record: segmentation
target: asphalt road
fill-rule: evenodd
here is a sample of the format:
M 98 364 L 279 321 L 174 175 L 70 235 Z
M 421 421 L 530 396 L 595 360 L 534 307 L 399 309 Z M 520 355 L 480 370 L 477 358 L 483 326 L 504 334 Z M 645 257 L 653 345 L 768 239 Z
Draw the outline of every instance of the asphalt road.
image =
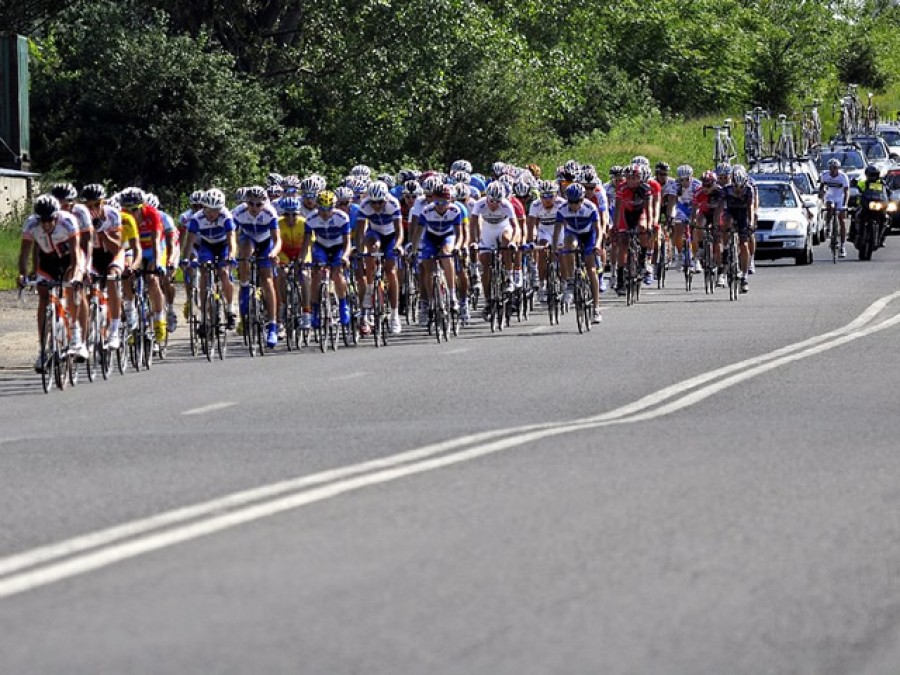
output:
M 723 294 L 650 289 L 635 308 L 608 298 L 602 326 L 578 336 L 573 315 L 551 328 L 543 315 L 495 336 L 479 322 L 458 339 L 439 346 L 414 328 L 383 350 L 372 347 L 249 358 L 234 348 L 225 364 L 191 359 L 177 343 L 170 359 L 149 371 L 44 396 L 36 375 L 20 372 L 0 375 L 0 672 L 5 673 L 739 673 L 896 673 L 900 663 L 900 424 L 898 416 L 900 296 L 867 307 L 900 289 L 900 239 L 892 238 L 870 263 L 760 264 L 749 293 L 734 304 Z

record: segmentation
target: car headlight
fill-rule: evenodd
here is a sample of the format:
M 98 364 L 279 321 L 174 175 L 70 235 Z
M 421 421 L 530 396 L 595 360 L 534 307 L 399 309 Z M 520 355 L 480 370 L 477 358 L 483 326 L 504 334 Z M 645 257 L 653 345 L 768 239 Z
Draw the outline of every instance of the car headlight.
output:
M 782 225 L 784 229 L 791 230 L 801 230 L 804 226 L 803 222 L 790 220 L 788 221 L 784 221 Z
M 871 201 L 867 203 L 867 209 L 870 211 L 880 211 L 884 210 L 885 206 L 882 202 L 875 201 Z
M 896 202 L 890 202 L 887 207 L 886 211 L 889 213 L 894 213 L 898 211 L 898 203 Z

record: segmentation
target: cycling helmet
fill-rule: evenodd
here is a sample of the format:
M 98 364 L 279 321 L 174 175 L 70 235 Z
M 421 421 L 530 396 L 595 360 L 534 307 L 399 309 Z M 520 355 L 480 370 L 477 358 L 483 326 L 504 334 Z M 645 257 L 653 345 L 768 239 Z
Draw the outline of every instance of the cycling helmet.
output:
M 495 200 L 500 200 L 505 198 L 506 194 L 503 184 L 498 181 L 492 181 L 486 188 L 485 193 L 488 198 Z
M 139 187 L 128 187 L 120 193 L 119 200 L 123 207 L 134 207 L 142 205 L 145 198 L 144 193 Z
M 245 200 L 265 201 L 267 198 L 266 189 L 261 186 L 252 186 L 246 188 L 244 194 Z
M 315 183 L 318 188 L 319 192 L 325 191 L 327 187 L 327 179 L 323 176 L 319 174 L 313 173 L 310 177 Z M 364 180 L 368 182 L 368 178 Z
M 732 172 L 732 167 L 728 164 L 722 163 L 717 166 L 715 172 L 716 176 L 730 176 Z
M 347 186 L 353 190 L 355 194 L 360 195 L 367 191 L 369 184 L 368 179 L 363 178 L 355 177 L 348 182 Z
M 640 178 L 642 182 L 646 182 L 650 180 L 651 176 L 651 172 L 649 164 L 639 164 L 639 172 Z
M 283 213 L 299 213 L 301 205 L 299 199 L 295 197 L 286 197 L 279 200 L 279 205 Z
M 532 187 L 530 183 L 524 180 L 519 180 L 513 184 L 513 194 L 520 198 L 526 198 L 530 195 Z
M 204 192 L 201 190 L 197 190 L 192 192 L 189 198 L 189 205 L 202 205 L 202 199 Z
M 392 189 L 396 184 L 394 177 L 391 174 L 383 173 L 378 175 L 378 180 L 384 183 L 388 188 L 388 189 Z
M 276 185 L 281 185 L 284 179 L 282 175 L 275 172 L 268 173 L 266 180 L 266 186 L 269 187 Z
M 866 179 L 870 180 L 874 180 L 880 178 L 880 170 L 875 166 L 870 164 L 865 167 L 864 172 Z
M 338 202 L 347 201 L 352 201 L 354 197 L 354 193 L 352 189 L 346 186 L 338 186 L 334 191 L 335 193 L 335 197 Z
M 49 220 L 55 217 L 60 210 L 60 203 L 55 197 L 50 194 L 42 194 L 35 199 L 33 206 L 34 213 L 42 220 Z
M 566 173 L 572 174 L 576 174 L 580 172 L 582 168 L 579 162 L 573 159 L 569 159 L 564 163 L 563 168 Z
M 658 172 L 662 171 L 663 172 L 669 172 L 671 166 L 667 162 L 663 161 L 659 161 L 655 166 L 655 170 Z
M 379 180 L 370 185 L 368 191 L 368 196 L 371 201 L 384 201 L 389 193 L 389 188 L 385 183 Z
M 538 182 L 538 190 L 542 197 L 545 195 L 553 193 L 554 197 L 558 191 L 558 187 L 556 183 L 552 181 L 547 180 L 543 180 Z
M 646 165 L 649 169 L 650 162 L 647 157 L 642 155 L 632 157 L 631 164 Z
M 153 193 L 145 193 L 145 203 L 150 206 L 156 209 L 160 209 L 160 202 L 158 196 Z
M 735 165 L 732 170 L 732 181 L 736 188 L 743 188 L 747 183 L 749 179 L 749 176 L 744 166 L 740 165 Z
M 397 181 L 400 183 L 405 183 L 411 180 L 415 180 L 416 176 L 416 172 L 415 170 L 403 168 L 398 172 L 397 177 Z
M 609 172 L 610 177 L 615 177 L 622 176 L 625 172 L 625 168 L 620 165 L 614 165 L 610 167 Z
M 469 161 L 461 159 L 453 162 L 450 167 L 450 172 L 452 173 L 457 171 L 461 171 L 471 175 L 473 169 L 472 165 Z
M 121 210 L 121 204 L 119 203 L 117 195 L 113 195 L 113 196 L 106 199 L 106 204 L 113 208 L 117 210 Z
M 690 178 L 693 176 L 693 169 L 690 165 L 684 164 L 678 167 L 676 171 L 677 175 L 679 179 Z
M 463 201 L 467 200 L 470 196 L 470 187 L 466 183 L 462 182 L 455 183 L 454 190 L 455 198 L 458 200 Z
M 368 178 L 371 176 L 371 169 L 366 165 L 360 164 L 354 166 L 350 171 L 350 175 L 357 177 L 361 177 Z
M 81 195 L 83 200 L 90 202 L 91 201 L 99 201 L 105 199 L 106 195 L 104 187 L 100 184 L 88 184 L 82 188 Z
M 454 194 L 453 190 L 451 186 L 446 184 L 440 184 L 431 192 L 432 196 L 436 199 L 440 199 L 449 201 L 454 199 Z
M 565 193 L 567 201 L 572 202 L 581 202 L 585 197 L 586 191 L 583 185 L 579 183 L 574 183 L 567 187 Z
M 470 182 L 471 178 L 470 174 L 466 172 L 462 171 L 454 171 L 449 177 L 456 183 L 462 183 L 467 184 Z
M 531 173 L 534 178 L 539 179 L 541 176 L 541 170 L 540 166 L 535 163 L 529 163 L 525 168 Z
M 704 185 L 710 185 L 716 182 L 716 174 L 711 170 L 707 170 L 701 175 L 701 180 Z
M 70 183 L 60 183 L 52 186 L 50 194 L 61 202 L 72 202 L 76 200 L 78 196 L 78 192 L 74 185 Z
M 593 167 L 585 167 L 582 172 L 581 177 L 581 183 L 591 186 L 596 186 L 599 181 L 596 171 Z
M 505 174 L 507 170 L 507 165 L 501 161 L 497 161 L 492 164 L 491 172 L 495 178 L 498 178 Z
M 405 196 L 409 195 L 418 196 L 423 193 L 419 184 L 414 180 L 409 180 L 404 183 L 403 188 L 403 195 Z
M 312 177 L 308 177 L 300 181 L 298 187 L 300 192 L 304 198 L 314 198 L 321 191 L 317 189 L 317 181 Z
M 841 161 L 836 158 L 832 158 L 828 161 L 828 165 L 827 165 L 829 169 L 836 168 L 840 169 L 841 165 Z
M 437 186 L 442 184 L 440 177 L 436 175 L 430 175 L 422 181 L 421 186 L 423 190 L 426 194 L 432 194 L 434 190 Z
M 226 204 L 226 199 L 224 194 L 220 189 L 212 188 L 205 192 L 201 200 L 201 205 L 205 208 L 218 211 L 223 209 Z
M 317 206 L 321 208 L 329 209 L 334 207 L 335 201 L 335 195 L 332 191 L 325 191 L 319 192 L 316 198 Z
M 235 203 L 242 203 L 246 201 L 246 193 L 247 187 L 240 187 L 235 190 L 234 197 Z
M 279 185 L 271 185 L 266 188 L 266 194 L 269 200 L 273 202 L 277 200 L 281 197 L 283 193 L 283 188 Z
M 281 183 L 282 188 L 287 191 L 291 189 L 295 190 L 299 189 L 299 190 L 303 191 L 303 185 L 305 181 L 301 181 L 298 176 L 294 175 L 289 175 L 284 177 Z

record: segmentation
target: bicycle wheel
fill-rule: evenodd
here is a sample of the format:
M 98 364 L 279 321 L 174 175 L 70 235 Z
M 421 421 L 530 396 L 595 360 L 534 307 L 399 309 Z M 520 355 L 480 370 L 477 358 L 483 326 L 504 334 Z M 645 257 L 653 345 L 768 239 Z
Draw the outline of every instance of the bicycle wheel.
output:
M 94 382 L 98 365 L 100 360 L 97 353 L 100 342 L 99 338 L 100 326 L 99 306 L 95 302 L 91 302 L 90 307 L 90 312 L 85 340 L 85 345 L 88 351 L 88 356 L 85 362 L 85 369 L 87 376 L 89 382 Z
M 574 287 L 574 304 L 577 327 L 579 334 L 584 333 L 584 313 L 583 311 L 585 303 L 584 293 L 582 281 L 580 274 L 576 272 L 577 275 Z
M 41 379 L 43 391 L 49 394 L 54 368 L 54 311 L 52 302 L 48 301 L 44 314 L 42 327 L 43 335 L 40 346 Z
M 200 334 L 201 349 L 209 363 L 212 359 L 213 340 L 216 323 L 216 303 L 211 288 L 207 291 Z
M 194 302 L 194 293 L 192 289 L 188 293 L 186 301 L 187 311 L 187 320 L 189 331 L 189 344 L 191 356 L 196 356 L 200 342 L 200 338 L 198 328 L 198 321 L 196 315 L 197 309 Z
M 248 286 L 249 296 L 247 302 L 247 314 L 242 318 L 243 330 L 243 339 L 251 357 L 256 357 L 256 338 L 255 325 L 257 314 L 257 299 L 255 286 Z
M 296 296 L 296 287 L 292 279 L 289 279 L 287 283 L 283 318 L 283 322 L 285 333 L 285 341 L 287 350 L 291 351 L 300 347 L 297 343 L 298 322 L 300 314 L 298 298 Z
M 120 334 L 120 345 L 116 351 L 115 357 L 117 369 L 120 375 L 124 375 L 126 358 L 125 353 L 125 347 L 127 340 L 127 335 L 123 324 L 119 328 Z
M 384 341 L 385 336 L 384 323 L 385 302 L 384 301 L 384 289 L 383 282 L 379 280 L 375 283 L 373 291 L 373 321 L 372 332 L 376 348 L 379 347 L 379 343 Z
M 658 288 L 659 289 L 665 288 L 665 281 L 667 266 L 668 247 L 666 237 L 663 235 L 657 253 L 656 272 Z
M 227 353 L 227 330 L 222 313 L 220 296 L 216 294 L 213 301 L 213 318 L 212 329 L 216 342 L 216 349 L 220 362 L 224 360 Z

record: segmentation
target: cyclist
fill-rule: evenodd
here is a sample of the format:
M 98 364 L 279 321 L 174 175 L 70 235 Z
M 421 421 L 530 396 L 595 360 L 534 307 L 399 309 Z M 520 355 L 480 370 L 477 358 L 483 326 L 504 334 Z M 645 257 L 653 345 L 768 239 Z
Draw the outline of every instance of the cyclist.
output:
M 339 302 L 340 323 L 347 327 L 351 320 L 348 302 L 346 298 L 347 286 L 342 269 L 349 264 L 351 244 L 351 229 L 349 217 L 344 211 L 335 208 L 335 194 L 330 191 L 322 191 L 316 197 L 317 209 L 315 215 L 307 219 L 306 226 L 308 235 L 304 241 L 303 255 L 305 259 L 311 248 L 313 264 L 317 266 L 312 273 L 313 288 L 318 288 L 321 275 L 318 265 L 331 267 L 331 275 Z M 312 327 L 319 328 L 319 304 L 317 296 L 312 305 Z
M 581 182 L 586 191 L 586 198 L 598 208 L 600 231 L 596 247 L 599 258 L 598 267 L 599 289 L 602 294 L 607 291 L 607 284 L 603 273 L 607 260 L 607 254 L 605 243 L 609 227 L 609 214 L 610 208 L 606 190 L 600 181 L 594 166 L 589 164 L 582 167 Z
M 91 259 L 92 273 L 114 281 L 121 277 L 125 264 L 125 251 L 123 238 L 122 219 L 120 211 L 104 203 L 106 196 L 105 189 L 100 184 L 88 184 L 82 190 L 82 197 L 90 215 L 94 234 L 94 241 Z M 121 300 L 120 292 L 117 284 L 104 282 L 104 290 L 107 294 L 109 319 L 108 330 L 108 346 L 112 351 L 120 347 Z
M 468 301 L 470 286 L 467 258 L 470 241 L 470 219 L 469 214 L 474 203 L 471 193 L 471 186 L 466 182 L 458 182 L 452 188 L 456 205 L 462 210 L 462 222 L 460 230 L 460 238 L 457 244 L 456 249 L 460 255 L 457 266 L 457 286 L 459 302 L 459 314 L 460 322 L 464 325 L 469 325 L 470 317 Z
M 204 191 L 196 190 L 189 195 L 189 208 L 178 216 L 178 235 L 179 241 L 187 242 L 188 228 L 189 221 L 198 212 L 202 209 L 201 199 Z M 185 266 L 182 271 L 186 294 L 186 297 L 190 296 L 192 280 L 190 267 Z M 183 256 L 174 259 L 180 261 L 181 257 L 189 260 L 196 260 L 196 250 L 183 251 Z M 187 314 L 189 307 L 186 301 L 183 308 L 185 319 L 189 318 Z
M 731 171 L 730 184 L 725 187 L 713 217 L 713 222 L 721 223 L 720 238 L 724 236 L 726 231 L 732 228 L 737 231 L 740 242 L 739 262 L 741 273 L 740 291 L 744 294 L 750 289 L 747 274 L 750 258 L 749 241 L 752 234 L 751 230 L 754 214 L 755 197 L 753 188 L 749 184 L 749 176 L 743 165 L 735 165 Z M 721 264 L 722 256 L 722 240 L 717 243 L 717 257 L 720 262 L 717 286 L 725 286 L 724 268 Z
M 367 196 L 359 207 L 359 229 L 362 235 L 363 250 L 367 253 L 383 252 L 383 270 L 387 282 L 390 306 L 390 330 L 392 334 L 398 334 L 402 331 L 399 316 L 399 287 L 396 264 L 403 243 L 402 214 L 399 202 L 390 195 L 388 185 L 383 181 L 378 180 L 370 185 Z M 369 310 L 373 307 L 375 259 L 368 258 L 361 273 L 361 282 L 359 287 L 365 289 L 362 301 L 363 310 Z M 360 332 L 367 335 L 370 331 L 368 318 L 364 312 L 360 325 Z
M 238 271 L 241 286 L 239 300 L 239 306 L 245 331 L 249 325 L 250 275 L 250 258 L 255 257 L 258 271 L 258 285 L 262 289 L 268 321 L 266 342 L 270 349 L 277 345 L 279 331 L 277 323 L 278 309 L 273 274 L 273 263 L 277 261 L 281 246 L 281 239 L 276 211 L 267 200 L 265 188 L 261 186 L 252 186 L 245 189 L 245 201 L 233 211 L 232 216 L 237 231 L 240 262 Z
M 685 163 L 677 168 L 677 180 L 667 184 L 664 193 L 667 200 L 666 214 L 671 217 L 673 223 L 672 234 L 674 252 L 681 252 L 687 239 L 688 248 L 685 254 L 685 259 L 682 264 L 690 264 L 694 273 L 702 272 L 696 253 L 696 243 L 691 235 L 691 230 L 688 224 L 690 222 L 694 196 L 701 186 L 701 181 L 694 177 L 693 168 Z
M 159 279 L 166 267 L 166 259 L 163 247 L 163 224 L 159 211 L 145 202 L 145 193 L 138 187 L 129 187 L 120 194 L 120 201 L 122 206 L 135 220 L 138 229 L 142 258 L 140 262 L 135 261 L 135 266 L 156 273 L 148 276 L 145 280 L 153 316 L 154 337 L 159 344 L 165 341 L 167 332 L 165 317 L 165 302 Z M 123 289 L 125 311 L 126 317 L 130 316 L 129 325 L 134 326 L 137 319 L 133 312 L 133 291 L 129 283 Z
M 578 249 L 582 256 L 591 286 L 593 305 L 592 323 L 597 324 L 603 321 L 599 305 L 599 283 L 596 267 L 596 249 L 601 233 L 599 209 L 590 201 L 585 199 L 586 193 L 584 186 L 578 183 L 573 183 L 565 190 L 566 203 L 557 208 L 554 241 L 559 242 L 561 232 L 565 233 L 563 244 L 566 250 Z M 561 273 L 566 282 L 566 287 L 563 297 L 563 303 L 571 303 L 573 299 L 574 275 L 574 260 L 572 252 L 563 255 L 560 262 Z
M 509 248 L 516 237 L 516 229 L 517 217 L 512 204 L 506 199 L 504 186 L 498 181 L 494 181 L 487 186 L 485 196 L 476 202 L 470 214 L 473 238 L 478 243 L 486 301 L 491 299 L 488 294 L 491 287 L 491 266 L 490 251 L 496 248 L 499 238 L 501 247 L 505 248 L 502 253 L 503 265 L 507 273 L 507 281 L 506 292 L 511 293 L 515 290 L 512 275 L 512 259 Z M 490 317 L 490 302 L 486 302 L 484 310 L 485 320 Z
M 23 288 L 27 280 L 33 247 L 37 246 L 37 265 L 35 271 L 38 284 L 39 299 L 37 313 L 37 319 L 40 343 L 43 344 L 43 316 L 50 296 L 46 283 L 61 281 L 70 321 L 71 329 L 69 351 L 78 357 L 87 359 L 88 351 L 82 340 L 82 329 L 78 322 L 73 320 L 78 309 L 73 286 L 82 283 L 83 252 L 79 244 L 79 224 L 75 217 L 62 209 L 58 200 L 51 195 L 45 194 L 35 198 L 32 215 L 25 221 L 18 260 L 19 286 Z M 42 362 L 40 352 L 34 366 L 36 371 L 41 372 L 46 365 Z
M 160 278 L 160 282 L 167 306 L 167 329 L 170 333 L 175 331 L 177 327 L 177 315 L 174 308 L 175 294 L 174 274 L 177 268 L 177 263 L 180 259 L 180 242 L 179 231 L 172 217 L 160 207 L 159 197 L 149 192 L 146 196 L 146 202 L 151 206 L 159 210 L 163 225 L 163 239 L 166 262 L 166 274 Z
M 820 176 L 819 198 L 825 200 L 827 217 L 830 221 L 832 210 L 836 210 L 839 223 L 840 251 L 838 256 L 846 258 L 846 218 L 850 184 L 848 175 L 841 170 L 840 160 L 836 158 L 831 158 L 828 163 L 828 171 Z
M 527 221 L 528 234 L 526 239 L 537 244 L 536 263 L 540 279 L 539 300 L 542 302 L 546 301 L 546 290 L 549 248 L 555 247 L 556 241 L 555 237 L 557 217 L 557 211 L 567 202 L 559 194 L 556 183 L 551 181 L 540 181 L 538 185 L 539 198 L 534 200 L 531 204 Z
M 282 246 L 279 255 L 280 263 L 285 264 L 296 261 L 309 262 L 309 260 L 300 257 L 303 251 L 306 234 L 305 218 L 300 215 L 300 200 L 295 197 L 286 197 L 279 202 L 282 214 L 278 221 L 278 226 L 281 237 Z M 299 326 L 300 330 L 307 330 L 311 327 L 310 318 L 311 307 L 309 281 L 307 274 L 302 275 L 301 289 L 303 306 Z M 284 304 L 286 289 L 286 282 L 285 275 L 279 275 L 279 290 L 280 304 Z
M 617 251 L 617 268 L 616 291 L 618 295 L 624 295 L 624 274 L 629 246 L 629 231 L 639 231 L 641 252 L 638 264 L 646 267 L 647 252 L 651 242 L 649 231 L 651 226 L 652 208 L 651 187 L 642 180 L 644 170 L 650 170 L 645 165 L 633 164 L 624 171 L 625 181 L 617 188 L 615 209 L 616 221 L 615 230 L 618 236 Z
M 424 287 L 426 303 L 431 299 L 433 291 L 433 275 L 437 256 L 449 256 L 458 250 L 463 220 L 463 211 L 454 200 L 453 190 L 449 185 L 438 183 L 433 186 L 431 193 L 432 201 L 423 208 L 419 221 L 419 237 L 413 244 L 413 252 L 421 254 Z M 455 270 L 455 260 L 450 257 L 444 257 L 440 260 L 451 296 L 451 311 L 458 312 L 459 308 L 456 293 Z M 427 304 L 426 310 L 420 313 L 420 325 L 428 325 Z
M 233 286 L 230 273 L 232 261 L 232 255 L 236 250 L 236 242 L 235 227 L 231 212 L 227 209 L 225 196 L 220 190 L 212 188 L 204 192 L 201 201 L 202 209 L 193 215 L 188 224 L 188 237 L 183 251 L 187 254 L 196 246 L 197 260 L 198 264 L 215 263 L 218 269 L 221 289 L 224 297 L 226 310 L 226 329 L 233 330 L 236 324 L 233 299 Z M 206 291 L 205 284 L 206 275 L 201 275 L 200 297 L 205 298 Z
M 77 202 L 78 190 L 70 183 L 60 183 L 52 186 L 50 194 L 58 200 L 62 210 L 71 213 L 79 224 L 79 245 L 82 251 L 82 266 L 81 273 L 83 284 L 89 285 L 90 258 L 92 250 L 92 239 L 93 241 L 91 218 L 85 206 Z M 78 305 L 77 320 L 83 332 L 86 331 L 87 323 L 89 316 L 89 309 L 87 293 L 82 293 L 79 285 L 75 285 L 74 292 Z M 78 355 L 79 361 L 82 356 Z
M 858 202 L 859 206 L 851 224 L 849 237 L 850 241 L 855 241 L 856 223 L 862 218 L 869 202 L 873 201 L 888 202 L 888 196 L 884 182 L 881 178 L 879 169 L 870 163 L 864 170 L 864 180 L 858 182 L 859 197 Z M 884 240 L 889 229 L 889 221 L 883 221 L 882 229 L 876 236 L 876 247 L 884 246 Z

